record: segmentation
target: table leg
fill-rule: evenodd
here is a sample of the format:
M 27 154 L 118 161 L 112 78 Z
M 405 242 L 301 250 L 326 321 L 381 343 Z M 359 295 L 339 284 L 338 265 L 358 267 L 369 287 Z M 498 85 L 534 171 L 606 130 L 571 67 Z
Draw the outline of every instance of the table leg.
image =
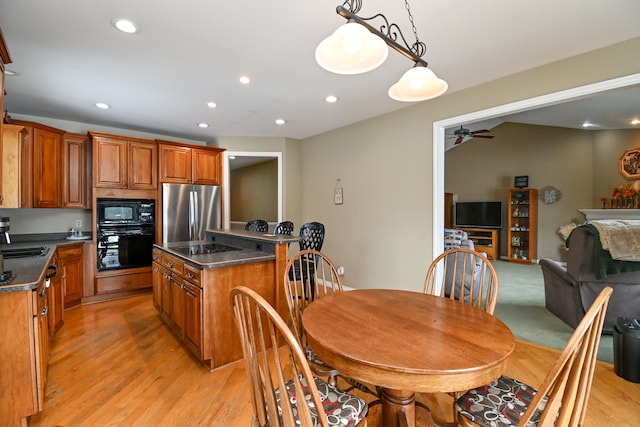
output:
M 411 391 L 404 391 L 389 389 L 382 389 L 381 397 L 382 403 L 382 418 L 384 427 L 400 427 L 405 423 L 400 420 L 406 421 L 407 426 L 411 427 L 415 426 L 415 394 Z

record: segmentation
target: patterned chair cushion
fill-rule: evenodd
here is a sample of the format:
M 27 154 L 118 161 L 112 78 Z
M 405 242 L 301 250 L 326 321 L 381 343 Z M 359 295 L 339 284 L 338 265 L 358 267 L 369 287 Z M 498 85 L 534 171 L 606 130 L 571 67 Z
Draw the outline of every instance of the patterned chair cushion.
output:
M 357 425 L 367 415 L 368 407 L 365 401 L 328 384 L 320 379 L 314 377 L 315 382 L 321 397 L 329 426 L 344 427 L 352 427 Z M 298 401 L 293 380 L 287 382 L 287 395 L 294 408 L 296 420 L 298 425 L 296 408 Z M 309 406 L 314 426 L 319 426 L 320 424 L 317 418 L 317 412 L 313 406 Z M 281 398 L 279 390 L 276 390 L 276 397 L 279 403 Z M 305 379 L 301 377 L 301 383 L 307 392 Z M 309 399 L 305 395 L 305 400 Z
M 456 401 L 456 410 L 463 416 L 484 427 L 512 427 L 516 426 L 537 392 L 535 388 L 506 376 L 502 376 L 497 380 L 489 384 L 470 390 Z M 526 425 L 526 427 L 536 427 L 547 399 L 543 399 L 543 403 Z
M 326 367 L 332 369 L 327 364 L 320 359 L 310 347 L 309 345 L 306 345 L 304 350 L 308 360 L 313 363 L 320 366 Z

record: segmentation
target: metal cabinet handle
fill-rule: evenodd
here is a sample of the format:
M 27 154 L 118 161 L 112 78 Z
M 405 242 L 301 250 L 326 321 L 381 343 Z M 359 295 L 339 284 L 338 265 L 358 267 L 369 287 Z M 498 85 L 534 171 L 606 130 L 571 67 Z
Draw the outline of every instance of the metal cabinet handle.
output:
M 44 308 L 41 313 L 42 316 L 47 316 L 49 311 L 49 307 L 48 306 Z

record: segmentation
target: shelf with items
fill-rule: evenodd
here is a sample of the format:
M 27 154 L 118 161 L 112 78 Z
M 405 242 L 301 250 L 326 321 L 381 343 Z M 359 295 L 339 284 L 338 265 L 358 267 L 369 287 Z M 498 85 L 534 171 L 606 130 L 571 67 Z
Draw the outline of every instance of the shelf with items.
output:
M 537 256 L 537 208 L 538 190 L 529 188 L 518 188 L 509 190 L 508 203 L 508 236 L 507 240 L 508 246 L 507 260 L 512 262 L 527 263 L 533 263 Z
M 474 249 L 477 251 L 486 253 L 489 259 L 499 259 L 499 229 L 477 228 L 468 228 L 458 227 L 458 229 L 466 232 L 469 240 L 471 240 L 474 244 Z

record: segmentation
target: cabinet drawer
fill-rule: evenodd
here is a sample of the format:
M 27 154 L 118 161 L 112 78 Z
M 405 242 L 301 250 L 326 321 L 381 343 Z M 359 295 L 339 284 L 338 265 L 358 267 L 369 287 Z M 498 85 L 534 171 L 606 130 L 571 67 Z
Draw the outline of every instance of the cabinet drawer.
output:
M 65 258 L 75 257 L 82 256 L 83 252 L 83 250 L 82 245 L 74 245 L 72 246 L 62 246 L 58 247 L 57 252 L 58 250 L 58 256 L 60 259 Z
M 161 255 L 161 264 L 166 268 L 180 275 L 184 274 L 183 273 L 183 268 L 184 262 L 179 258 L 171 255 L 167 253 L 163 252 Z
M 151 272 L 140 272 L 142 273 L 137 273 L 115 276 L 96 278 L 96 292 L 100 293 L 122 291 L 132 290 L 151 287 Z
M 161 252 L 159 249 L 155 248 L 152 251 L 152 261 L 154 262 L 161 263 Z
M 188 264 L 185 263 L 183 267 L 183 275 L 188 281 L 197 285 L 200 286 L 201 273 L 200 269 L 192 265 Z

